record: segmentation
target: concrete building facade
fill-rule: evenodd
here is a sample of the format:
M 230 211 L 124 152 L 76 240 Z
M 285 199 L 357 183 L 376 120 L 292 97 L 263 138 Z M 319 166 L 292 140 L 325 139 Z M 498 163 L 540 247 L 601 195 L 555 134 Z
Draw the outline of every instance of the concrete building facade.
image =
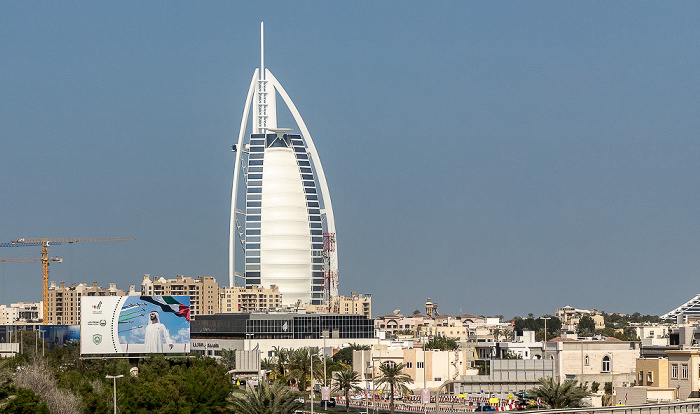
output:
M 606 382 L 612 382 L 614 387 L 631 386 L 636 378 L 636 364 L 640 354 L 640 347 L 638 342 L 630 341 L 622 341 L 612 338 L 597 340 L 586 339 L 554 338 L 546 343 L 544 358 L 552 358 L 555 362 L 555 372 L 560 380 L 574 379 L 582 383 L 596 381 L 602 384 Z
M 195 317 L 198 315 L 212 315 L 220 312 L 219 307 L 219 287 L 214 277 L 210 277 L 200 276 L 195 279 L 191 277 L 185 277 L 182 275 L 177 275 L 176 279 L 171 279 L 167 280 L 163 277 L 150 279 L 150 274 L 145 274 L 141 286 L 141 295 L 146 296 L 190 296 L 190 302 L 191 316 Z
M 220 313 L 243 313 L 256 312 L 268 309 L 282 308 L 282 301 L 280 292 L 276 285 L 271 285 L 270 288 L 264 288 L 260 286 L 254 286 L 247 288 L 238 286 L 234 287 L 230 287 L 222 286 L 219 290 L 219 307 Z
M 109 288 L 102 288 L 94 281 L 92 285 L 72 283 L 69 287 L 62 281 L 57 286 L 55 282 L 51 282 L 48 291 L 48 303 L 43 305 L 47 307 L 48 320 L 46 324 L 53 325 L 80 325 L 80 301 L 83 296 L 115 296 L 138 295 L 133 284 L 127 293 L 117 288 L 115 283 L 110 283 Z

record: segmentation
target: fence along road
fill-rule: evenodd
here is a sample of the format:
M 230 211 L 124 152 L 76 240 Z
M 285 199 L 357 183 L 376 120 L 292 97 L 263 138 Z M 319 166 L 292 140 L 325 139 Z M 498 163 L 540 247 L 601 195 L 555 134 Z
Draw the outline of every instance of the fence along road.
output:
M 590 408 L 578 408 L 552 409 L 533 411 L 533 413 L 543 414 L 548 413 L 574 413 L 607 414 L 660 414 L 683 413 L 700 413 L 700 400 L 687 401 L 653 404 L 606 407 Z

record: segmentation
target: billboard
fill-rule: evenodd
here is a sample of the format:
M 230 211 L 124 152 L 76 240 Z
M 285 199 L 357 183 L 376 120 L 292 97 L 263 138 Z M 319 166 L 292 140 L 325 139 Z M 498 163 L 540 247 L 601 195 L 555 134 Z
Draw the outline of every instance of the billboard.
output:
M 82 296 L 81 301 L 81 354 L 117 354 L 188 353 L 190 349 L 190 296 Z

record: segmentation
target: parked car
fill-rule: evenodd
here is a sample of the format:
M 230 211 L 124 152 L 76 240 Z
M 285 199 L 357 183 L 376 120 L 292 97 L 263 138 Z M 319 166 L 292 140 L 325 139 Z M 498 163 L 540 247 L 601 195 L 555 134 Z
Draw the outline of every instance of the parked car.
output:
M 330 397 L 330 398 L 328 401 L 324 400 L 321 401 L 321 406 L 324 407 L 326 406 L 326 402 L 327 403 L 327 407 L 333 408 L 336 407 L 336 401 L 334 397 Z
M 489 406 L 485 405 L 477 407 L 475 411 L 477 412 L 496 411 L 495 409 Z

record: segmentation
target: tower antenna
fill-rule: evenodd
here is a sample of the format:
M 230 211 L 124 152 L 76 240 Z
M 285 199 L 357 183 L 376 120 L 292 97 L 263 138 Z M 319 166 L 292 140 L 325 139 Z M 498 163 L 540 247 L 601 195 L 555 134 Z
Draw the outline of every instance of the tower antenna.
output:
M 260 70 L 259 74 L 260 80 L 264 80 L 265 78 L 264 56 L 264 22 L 261 21 L 260 28 L 260 37 L 261 41 L 260 50 L 261 61 L 260 66 Z

